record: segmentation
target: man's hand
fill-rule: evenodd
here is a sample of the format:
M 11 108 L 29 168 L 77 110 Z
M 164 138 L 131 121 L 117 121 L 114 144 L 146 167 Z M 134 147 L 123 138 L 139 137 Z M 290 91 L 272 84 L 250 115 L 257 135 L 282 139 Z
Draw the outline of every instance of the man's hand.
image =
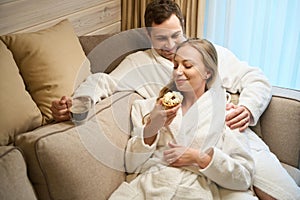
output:
M 50 109 L 52 111 L 52 115 L 55 121 L 59 122 L 63 121 L 70 120 L 69 109 L 72 105 L 72 103 L 71 98 L 64 96 L 59 100 L 55 100 L 53 101 L 51 106 Z
M 225 121 L 226 121 L 226 125 L 231 129 L 234 129 L 239 128 L 240 133 L 241 132 L 245 130 L 249 125 L 250 121 L 252 117 L 251 112 L 244 106 L 237 106 L 231 103 L 230 103 L 226 105 L 226 110 L 229 110 L 234 109 L 228 114 L 227 115 Z

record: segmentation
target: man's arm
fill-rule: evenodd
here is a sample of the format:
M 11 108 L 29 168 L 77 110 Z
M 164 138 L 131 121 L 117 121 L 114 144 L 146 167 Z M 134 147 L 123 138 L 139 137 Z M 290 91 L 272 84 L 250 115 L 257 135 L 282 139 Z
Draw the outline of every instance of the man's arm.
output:
M 88 96 L 92 98 L 94 104 L 98 102 L 102 99 L 108 97 L 114 93 L 118 89 L 122 83 L 119 82 L 122 77 L 122 75 L 126 75 L 135 65 L 127 56 L 118 66 L 118 70 L 124 73 L 119 76 L 115 76 L 109 75 L 105 73 L 96 73 L 91 75 L 82 83 L 79 86 L 74 92 L 73 97 L 84 96 Z M 61 100 L 57 100 L 52 102 L 52 115 L 56 121 L 64 121 L 70 119 L 68 112 L 67 106 L 65 102 L 61 102 Z M 121 89 L 127 90 L 129 86 L 125 86 Z M 66 97 L 69 99 L 71 97 Z
M 103 98 L 110 96 L 113 92 L 115 87 L 116 87 L 116 82 L 113 78 L 108 75 L 104 73 L 97 73 L 89 76 L 75 91 L 73 95 L 73 97 L 84 96 L 88 96 L 92 98 L 93 103 L 95 103 L 99 101 Z M 59 122 L 63 121 L 70 120 L 69 109 L 72 105 L 72 99 L 73 98 L 64 96 L 60 98 L 62 99 L 52 101 L 52 104 L 50 108 L 53 117 L 55 121 Z
M 105 73 L 96 73 L 89 76 L 75 91 L 73 95 L 73 97 L 84 96 L 90 96 L 95 104 L 96 103 L 102 99 L 108 97 L 113 93 L 115 88 L 117 84 L 117 82 L 114 78 L 109 75 Z
M 228 92 L 235 93 L 240 93 L 238 108 L 243 106 L 246 108 L 245 112 L 250 111 L 251 115 L 249 125 L 252 126 L 256 124 L 259 118 L 264 111 L 268 105 L 271 99 L 271 86 L 267 79 L 263 73 L 259 68 L 250 66 L 245 62 L 243 62 L 236 58 L 236 56 L 226 48 L 215 45 L 218 54 L 219 66 L 219 70 L 222 81 L 224 86 Z M 246 117 L 244 118 L 239 115 L 239 119 L 243 124 Z M 242 115 L 246 116 L 245 113 Z

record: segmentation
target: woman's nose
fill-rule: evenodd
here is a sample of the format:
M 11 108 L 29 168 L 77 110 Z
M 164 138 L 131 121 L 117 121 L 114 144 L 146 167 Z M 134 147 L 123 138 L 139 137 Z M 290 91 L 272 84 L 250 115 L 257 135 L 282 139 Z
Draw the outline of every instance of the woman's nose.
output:
M 182 65 L 178 65 L 177 69 L 175 71 L 177 75 L 182 75 L 183 73 L 183 69 L 184 69 Z

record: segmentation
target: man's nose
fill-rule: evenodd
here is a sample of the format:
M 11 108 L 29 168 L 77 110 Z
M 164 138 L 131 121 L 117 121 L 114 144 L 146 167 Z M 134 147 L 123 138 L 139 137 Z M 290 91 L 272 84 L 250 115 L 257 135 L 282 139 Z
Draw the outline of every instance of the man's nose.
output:
M 169 49 L 173 49 L 175 47 L 176 43 L 176 41 L 172 38 L 168 38 L 168 40 L 166 42 L 165 47 Z

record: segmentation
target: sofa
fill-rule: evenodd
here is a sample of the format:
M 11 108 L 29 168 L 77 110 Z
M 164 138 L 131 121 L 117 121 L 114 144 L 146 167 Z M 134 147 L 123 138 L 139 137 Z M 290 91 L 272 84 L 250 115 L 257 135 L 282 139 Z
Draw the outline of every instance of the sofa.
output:
M 58 123 L 53 120 L 50 109 L 52 100 L 57 99 L 64 95 L 71 96 L 80 83 L 84 81 L 91 73 L 103 72 L 108 73 L 113 70 L 124 57 L 130 53 L 139 50 L 149 48 L 150 44 L 144 36 L 143 30 L 126 31 L 116 34 L 108 34 L 85 36 L 76 36 L 69 20 L 64 20 L 53 26 L 36 32 L 0 36 L 1 96 L 0 171 L 0 199 L 37 199 L 50 200 L 63 199 L 82 200 L 107 199 L 120 183 L 126 180 L 123 155 L 132 126 L 130 119 L 130 110 L 132 102 L 143 97 L 132 91 L 117 92 L 108 97 L 104 98 L 91 109 L 88 117 L 88 121 L 80 125 L 67 121 Z M 285 88 L 273 87 L 273 96 L 271 102 L 257 124 L 253 129 L 267 144 L 299 186 L 300 183 L 300 91 Z M 232 94 L 233 103 L 238 103 L 238 95 Z

